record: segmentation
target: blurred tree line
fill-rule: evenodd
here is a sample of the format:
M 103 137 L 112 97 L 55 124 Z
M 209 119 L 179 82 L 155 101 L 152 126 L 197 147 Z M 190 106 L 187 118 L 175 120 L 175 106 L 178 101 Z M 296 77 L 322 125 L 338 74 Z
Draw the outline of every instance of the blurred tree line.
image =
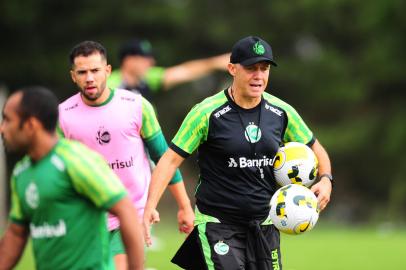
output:
M 132 37 L 146 38 L 152 41 L 158 65 L 169 66 L 186 60 L 208 56 L 229 51 L 234 42 L 247 35 L 259 35 L 270 43 L 279 66 L 271 71 L 269 92 L 287 101 L 297 109 L 308 123 L 331 156 L 336 183 L 331 204 L 326 213 L 331 219 L 358 222 L 371 220 L 380 221 L 405 221 L 406 179 L 403 170 L 406 166 L 405 150 L 406 140 L 406 93 L 405 59 L 406 1 L 397 0 L 357 1 L 353 0 L 231 1 L 196 0 L 100 1 L 5 0 L 0 3 L 0 29 L 2 37 L 0 55 L 0 81 L 12 90 L 25 85 L 40 84 L 54 89 L 62 101 L 76 91 L 70 79 L 68 57 L 71 47 L 83 40 L 98 40 L 109 50 L 109 60 L 114 69 L 118 67 L 117 53 L 120 43 Z M 228 86 L 230 79 L 227 74 L 218 73 L 205 79 L 179 87 L 175 90 L 156 96 L 155 101 L 161 123 L 168 139 L 172 138 L 184 116 L 193 105 L 203 98 Z M 185 170 L 196 179 L 197 173 L 193 161 L 188 161 Z

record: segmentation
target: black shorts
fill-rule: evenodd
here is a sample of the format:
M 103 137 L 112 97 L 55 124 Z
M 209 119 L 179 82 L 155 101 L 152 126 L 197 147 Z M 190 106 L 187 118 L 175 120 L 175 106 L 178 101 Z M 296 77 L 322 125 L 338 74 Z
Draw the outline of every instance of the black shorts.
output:
M 260 225 L 261 236 L 253 234 L 249 235 L 250 231 L 246 226 L 233 225 L 209 222 L 195 226 L 192 232 L 185 241 L 175 255 L 172 262 L 184 269 L 191 270 L 271 270 L 277 270 L 282 269 L 280 249 L 280 238 L 279 231 L 272 225 Z M 257 241 L 251 242 L 260 237 L 264 240 L 259 243 Z

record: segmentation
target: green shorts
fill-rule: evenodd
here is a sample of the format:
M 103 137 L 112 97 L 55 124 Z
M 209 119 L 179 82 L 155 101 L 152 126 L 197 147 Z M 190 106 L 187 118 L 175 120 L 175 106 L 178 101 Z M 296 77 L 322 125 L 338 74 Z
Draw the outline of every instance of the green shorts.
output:
M 117 227 L 117 229 L 110 231 L 110 247 L 111 253 L 113 257 L 119 254 L 124 254 L 126 253 L 125 250 L 122 240 L 120 231 Z
M 110 250 L 113 257 L 119 254 L 126 254 L 125 248 L 123 242 L 122 243 L 121 233 L 119 229 L 119 228 L 116 229 L 109 232 Z M 152 236 L 153 227 L 151 229 L 151 234 Z

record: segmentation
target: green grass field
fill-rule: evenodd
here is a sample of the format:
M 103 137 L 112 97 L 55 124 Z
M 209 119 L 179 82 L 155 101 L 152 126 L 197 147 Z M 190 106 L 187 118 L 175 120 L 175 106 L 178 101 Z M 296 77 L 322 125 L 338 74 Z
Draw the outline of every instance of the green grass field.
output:
M 373 226 L 352 228 L 336 226 L 332 227 L 320 222 L 311 232 L 298 236 L 283 235 L 281 240 L 282 250 L 283 270 L 344 270 L 402 270 L 406 269 L 406 230 L 385 228 L 381 226 L 380 230 Z M 147 267 L 153 268 L 159 270 L 172 270 L 181 269 L 170 263 L 170 259 L 180 245 L 183 240 L 184 236 L 178 233 L 175 224 L 158 224 L 155 229 L 155 234 L 159 239 L 159 244 L 156 249 L 148 251 L 147 256 Z M 16 268 L 18 270 L 27 270 L 34 269 L 30 247 L 26 251 L 22 260 Z

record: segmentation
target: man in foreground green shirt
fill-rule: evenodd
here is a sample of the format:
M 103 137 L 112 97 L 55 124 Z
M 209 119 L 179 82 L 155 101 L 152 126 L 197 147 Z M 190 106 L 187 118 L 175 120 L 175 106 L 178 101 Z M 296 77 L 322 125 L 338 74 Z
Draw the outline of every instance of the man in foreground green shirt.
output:
M 7 150 L 27 154 L 16 166 L 12 174 L 11 187 L 12 191 L 11 196 L 12 205 L 10 215 L 10 222 L 0 242 L 0 269 L 11 269 L 17 262 L 23 251 L 29 235 L 31 236 L 37 269 L 114 269 L 111 253 L 109 247 L 109 235 L 107 229 L 106 210 L 116 215 L 120 221 L 123 240 L 128 256 L 129 269 L 143 269 L 144 259 L 142 230 L 135 209 L 128 198 L 125 190 L 120 181 L 107 165 L 103 158 L 80 143 L 57 138 L 55 131 L 58 116 L 58 101 L 52 92 L 42 87 L 32 87 L 20 90 L 11 95 L 3 109 L 3 120 L 0 127 L 0 131 Z

